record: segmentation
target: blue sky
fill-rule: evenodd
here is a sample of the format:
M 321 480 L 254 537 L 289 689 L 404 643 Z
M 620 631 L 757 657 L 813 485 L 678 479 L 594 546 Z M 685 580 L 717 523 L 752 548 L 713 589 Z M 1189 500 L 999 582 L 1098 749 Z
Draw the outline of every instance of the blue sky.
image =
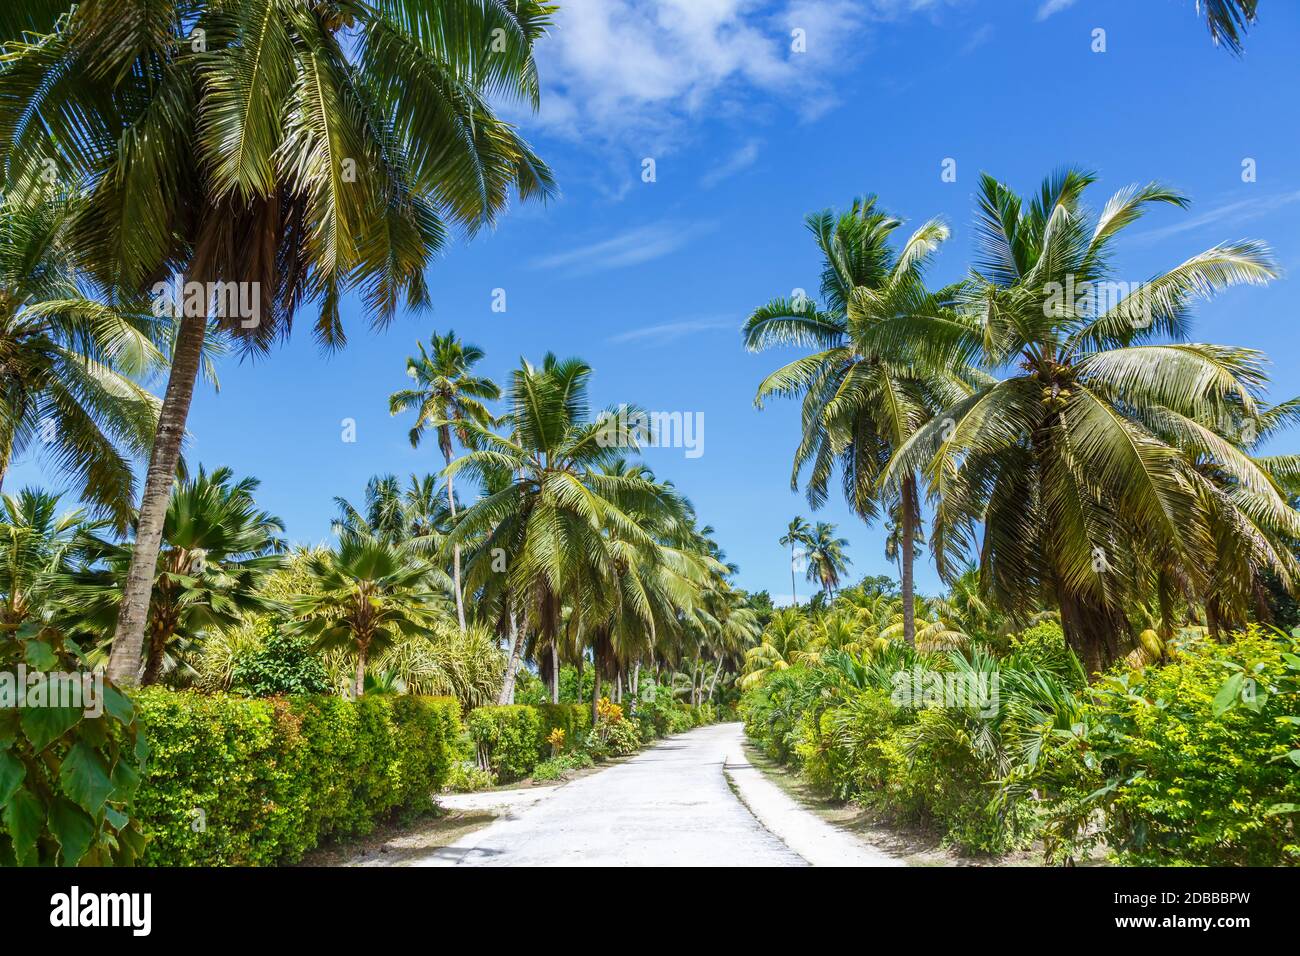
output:
M 305 333 L 258 363 L 222 362 L 220 394 L 201 386 L 190 419 L 189 460 L 260 477 L 262 505 L 284 519 L 295 542 L 328 539 L 335 494 L 357 499 L 370 474 L 437 470 L 436 448 L 410 449 L 407 420 L 389 418 L 385 398 L 406 383 L 402 365 L 418 339 L 450 328 L 488 351 L 482 371 L 503 381 L 522 356 L 580 355 L 595 367 L 591 398 L 596 406 L 627 401 L 655 410 L 704 413 L 704 454 L 688 460 L 682 449 L 651 449 L 648 464 L 685 491 L 740 569 L 740 585 L 789 596 L 789 563 L 776 541 L 795 512 L 811 517 L 806 501 L 789 489 L 790 456 L 797 436 L 797 407 L 789 402 L 753 409 L 753 389 L 764 374 L 795 353 L 746 354 L 737 330 L 750 309 L 774 296 L 817 287 L 817 257 L 801 223 L 805 214 L 874 191 L 887 209 L 914 223 L 940 214 L 954 233 L 931 274 L 936 283 L 960 278 L 970 259 L 972 192 L 981 169 L 1027 192 L 1055 167 L 1074 163 L 1100 172 L 1094 204 L 1128 182 L 1160 179 L 1193 198 L 1190 211 L 1161 210 L 1129 230 L 1116 263 L 1120 276 L 1138 281 L 1220 241 L 1257 237 L 1270 243 L 1287 276 L 1269 287 L 1236 289 L 1198 308 L 1194 339 L 1260 348 L 1272 356 L 1276 400 L 1300 394 L 1295 327 L 1300 299 L 1293 276 L 1300 270 L 1300 154 L 1295 57 L 1300 5 L 1267 0 L 1241 60 L 1213 47 L 1189 0 L 789 0 L 771 4 L 738 0 L 560 0 L 564 7 L 540 52 L 544 103 L 541 115 L 516 117 L 558 176 L 563 196 L 546 206 L 515 208 L 493 232 L 456 245 L 429 273 L 434 309 L 372 335 L 358 309 L 351 310 L 347 351 L 323 358 Z M 865 527 L 834 500 L 815 517 L 835 522 L 849 541 L 853 576 L 894 571 L 883 555 L 883 529 Z M 62 484 L 29 460 L 19 463 L 6 486 Z M 918 564 L 919 588 L 939 589 L 932 565 Z M 940 181 L 945 158 L 957 160 L 957 182 Z M 1241 182 L 1244 158 L 1256 160 L 1257 182 Z M 340 440 L 345 417 L 356 420 L 356 443 Z M 507 312 L 492 312 L 493 289 L 505 289 Z M 806 53 L 790 51 L 793 29 L 804 30 Z M 1106 53 L 1090 50 L 1096 28 L 1106 30 Z M 655 159 L 656 182 L 642 182 L 643 159 Z

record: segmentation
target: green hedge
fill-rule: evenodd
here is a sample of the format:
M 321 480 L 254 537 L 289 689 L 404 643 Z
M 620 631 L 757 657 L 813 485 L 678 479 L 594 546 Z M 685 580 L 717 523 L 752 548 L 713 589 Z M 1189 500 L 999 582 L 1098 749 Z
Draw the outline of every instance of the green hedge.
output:
M 482 706 L 469 712 L 466 725 L 477 749 L 480 765 L 490 769 L 501 783 L 526 777 L 539 761 L 539 740 L 543 738 L 541 715 L 537 708 L 525 705 Z
M 551 749 L 547 739 L 554 728 L 565 730 L 566 750 L 584 741 L 592 727 L 591 707 L 587 704 L 546 704 L 536 705 L 487 706 L 476 708 L 469 713 L 466 724 L 477 749 L 480 764 L 493 772 L 500 784 L 528 777 L 540 761 L 549 758 Z M 634 723 L 644 741 L 717 721 L 717 714 L 711 706 L 695 707 L 669 702 L 661 710 L 645 711 Z
M 149 689 L 133 697 L 151 750 L 133 810 L 149 838 L 144 861 L 147 865 L 262 865 L 294 862 L 325 839 L 366 833 L 390 813 L 425 809 L 448 776 L 459 727 L 459 706 L 453 699 L 373 696 L 354 702 L 331 696 L 253 699 Z

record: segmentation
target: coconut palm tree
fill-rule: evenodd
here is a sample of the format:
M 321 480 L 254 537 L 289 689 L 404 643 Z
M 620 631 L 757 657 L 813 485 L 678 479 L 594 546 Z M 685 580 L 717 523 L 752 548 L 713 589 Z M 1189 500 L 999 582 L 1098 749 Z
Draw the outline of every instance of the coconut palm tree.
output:
M 818 522 L 809 538 L 807 580 L 818 582 L 828 598 L 832 597 L 841 577 L 846 572 L 850 562 L 844 551 L 848 544 L 847 539 L 835 536 L 835 525 L 825 522 Z
M 811 527 L 801 516 L 795 516 L 788 525 L 786 533 L 779 539 L 779 544 L 790 547 L 791 554 L 792 598 L 793 604 L 797 606 L 796 566 L 797 562 L 796 548 L 807 548 Z
M 912 356 L 873 346 L 865 333 L 875 325 L 897 315 L 939 315 L 947 308 L 953 289 L 930 295 L 923 283 L 924 269 L 950 231 L 936 219 L 921 225 L 896 252 L 888 241 L 902 222 L 877 209 L 875 196 L 855 200 L 849 210 L 837 216 L 828 210 L 806 218 L 823 260 L 820 290 L 825 303 L 822 307 L 805 295 L 774 300 L 754 311 L 745 324 L 745 344 L 752 350 L 793 344 L 817 350 L 771 373 L 760 385 L 755 401 L 760 407 L 770 396 L 803 396 L 803 432 L 795 456 L 790 485 L 796 489 L 804 468 L 808 468 L 807 496 L 814 509 L 825 502 L 832 473 L 839 465 L 846 501 L 868 523 L 884 508 L 900 532 L 901 576 L 908 641 L 913 639 L 914 625 L 911 616 L 915 536 L 922 517 L 916 477 L 884 488 L 878 478 L 894 450 L 937 411 L 968 394 L 977 372 L 958 367 L 936 367 L 919 375 Z
M 872 333 L 875 346 L 898 349 L 907 340 L 927 362 L 946 351 L 954 364 L 976 356 L 989 371 L 1006 371 L 1008 378 L 980 388 L 914 433 L 896 453 L 883 478 L 895 484 L 922 468 L 937 502 L 930 545 L 941 575 L 949 581 L 964 570 L 977 530 L 981 528 L 980 592 L 997 609 L 1023 617 L 1045 606 L 1059 607 L 1066 638 L 1090 671 L 1102 670 L 1121 653 L 1129 631 L 1124 610 L 1164 586 L 1191 596 L 1227 593 L 1211 572 L 1225 540 L 1243 548 L 1289 583 L 1297 580 L 1296 562 L 1280 541 L 1300 531 L 1300 522 L 1267 469 L 1244 452 L 1240 435 L 1259 427 L 1264 357 L 1252 350 L 1186 342 L 1191 302 L 1233 284 L 1264 284 L 1276 275 L 1268 250 L 1257 241 L 1220 244 L 1143 283 L 1118 282 L 1111 256 L 1114 240 L 1152 204 L 1186 206 L 1186 199 L 1157 184 L 1121 189 L 1092 217 L 1081 201 L 1094 176 L 1070 168 L 1048 179 L 1028 203 L 990 176 L 980 180 L 978 230 L 980 256 L 966 293 L 963 319 L 904 316 L 880 324 Z
M 82 498 L 125 527 L 135 494 L 130 457 L 148 450 L 157 419 L 158 401 L 130 377 L 144 373 L 163 360 L 151 339 L 149 316 L 85 295 L 66 245 L 66 227 L 75 204 L 50 192 L 26 206 L 10 199 L 0 203 L 0 486 L 14 458 L 32 449 L 43 453 L 75 480 Z
M 480 541 L 465 564 L 466 589 L 508 594 L 522 611 L 535 655 L 556 655 L 566 633 L 603 647 L 609 635 L 598 630 L 609 618 L 629 580 L 619 569 L 628 549 L 652 549 L 657 541 L 638 516 L 664 513 L 670 499 L 663 486 L 635 470 L 604 469 L 640 446 L 647 439 L 636 415 L 621 415 L 612 409 L 592 422 L 586 392 L 592 369 L 579 359 L 560 359 L 548 354 L 539 368 L 525 361 L 512 375 L 507 396 L 509 433 L 502 435 L 467 419 L 462 425 L 474 436 L 468 451 L 448 465 L 448 473 L 473 475 L 490 491 L 465 510 L 449 536 L 452 542 Z
M 473 375 L 471 370 L 485 355 L 479 347 L 462 343 L 451 330 L 445 335 L 433 335 L 429 352 L 418 342 L 419 356 L 407 358 L 407 373 L 416 383 L 416 387 L 399 391 L 390 396 L 390 414 L 395 414 L 417 408 L 417 419 L 409 434 L 412 447 L 418 447 L 426 428 L 433 427 L 436 431 L 439 448 L 448 466 L 453 458 L 453 432 L 463 445 L 470 440 L 470 435 L 460 424 L 470 420 L 485 428 L 493 418 L 482 402 L 500 398 L 500 388 L 489 379 Z M 461 585 L 461 552 L 459 542 L 453 545 L 453 575 L 458 621 L 462 631 L 466 628 L 463 591 Z M 452 474 L 446 473 L 446 496 L 452 522 L 456 520 L 457 513 Z
M 39 190 L 48 169 L 92 186 L 70 233 L 82 265 L 104 288 L 145 291 L 173 272 L 184 276 L 187 291 L 139 512 L 134 555 L 109 672 L 118 681 L 135 682 L 162 527 L 209 320 L 214 319 L 252 351 L 263 351 L 288 334 L 297 311 L 308 306 L 316 313 L 315 337 L 326 350 L 345 345 L 341 306 L 345 292 L 356 289 L 373 325 L 386 325 L 401 305 L 427 305 L 424 271 L 456 225 L 472 233 L 505 207 L 512 187 L 525 199 L 553 191 L 551 173 L 493 106 L 500 100 L 521 100 L 537 108 L 539 89 L 532 48 L 548 27 L 552 6 L 540 0 L 488 4 L 479 0 L 336 0 L 173 0 L 125 7 L 114 0 L 83 0 L 75 5 L 40 4 L 5 21 L 28 32 L 7 34 L 0 83 L 0 145 L 7 193 L 26 198 Z
M 78 545 L 82 534 L 97 527 L 80 508 L 59 512 L 60 496 L 28 487 L 16 495 L 6 494 L 0 497 L 0 636 L 9 637 L 29 621 L 47 617 L 56 606 L 58 596 L 81 559 Z
M 289 602 L 293 620 L 286 630 L 315 638 L 317 649 L 347 651 L 355 660 L 354 697 L 365 694 L 367 661 L 391 649 L 400 639 L 421 637 L 447 619 L 430 580 L 431 565 L 408 543 L 398 543 L 381 536 L 362 532 L 342 535 L 336 549 L 311 552 L 304 563 L 311 590 Z
M 142 685 L 152 685 L 183 663 L 177 649 L 198 644 L 207 632 L 237 626 L 248 614 L 267 613 L 279 607 L 262 592 L 268 576 L 283 565 L 283 522 L 257 507 L 253 496 L 260 483 L 253 477 L 235 481 L 230 468 L 218 468 L 209 475 L 201 467 L 196 477 L 176 483 L 164 523 L 163 542 L 148 616 L 148 641 Z M 64 604 L 76 610 L 77 626 L 97 635 L 109 631 L 117 617 L 124 582 L 131 566 L 134 543 L 113 541 L 88 533 L 82 543 L 88 569 L 80 572 L 66 592 Z M 112 647 L 108 642 L 99 649 L 101 654 Z

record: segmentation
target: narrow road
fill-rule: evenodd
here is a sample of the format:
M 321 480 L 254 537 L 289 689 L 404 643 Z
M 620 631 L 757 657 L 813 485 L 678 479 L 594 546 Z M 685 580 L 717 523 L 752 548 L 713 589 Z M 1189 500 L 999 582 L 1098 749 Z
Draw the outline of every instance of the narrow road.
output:
M 666 740 L 623 763 L 556 788 L 554 792 L 411 864 L 419 866 L 474 865 L 600 865 L 623 866 L 685 865 L 800 866 L 808 863 L 760 823 L 733 791 L 722 766 L 744 764 L 741 724 L 707 726 Z M 786 810 L 805 815 L 817 825 L 825 825 L 804 810 Z

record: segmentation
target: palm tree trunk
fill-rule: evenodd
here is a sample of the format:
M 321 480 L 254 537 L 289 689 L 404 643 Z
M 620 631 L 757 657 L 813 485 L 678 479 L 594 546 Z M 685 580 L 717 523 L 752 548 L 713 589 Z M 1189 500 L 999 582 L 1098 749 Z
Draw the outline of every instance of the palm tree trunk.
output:
M 354 699 L 358 700 L 364 695 L 364 682 L 366 670 L 367 652 L 367 641 L 358 645 L 357 663 L 355 675 L 354 692 Z
M 514 692 L 517 670 L 524 641 L 524 635 L 518 627 L 516 613 L 512 610 L 509 615 L 511 638 L 511 652 L 509 656 L 501 690 L 498 699 L 498 705 L 505 705 L 512 704 L 514 699 Z
M 550 646 L 551 668 L 551 701 L 554 705 L 559 703 L 559 664 L 557 647 L 553 639 Z
M 453 579 L 459 627 L 462 634 L 466 632 L 466 622 L 461 581 L 461 558 L 459 542 L 453 544 Z M 446 480 L 446 488 L 449 507 L 453 525 L 457 518 L 452 475 L 448 474 Z M 451 455 L 449 450 L 444 449 L 444 456 L 448 466 L 451 462 Z
M 797 590 L 795 568 L 795 546 L 792 541 L 791 548 L 791 565 L 792 587 L 792 599 L 794 606 L 798 607 L 797 594 Z
M 134 546 L 117 622 L 108 669 L 108 677 L 117 684 L 134 685 L 139 679 L 145 630 L 165 518 L 174 481 L 206 332 L 206 316 L 183 317 L 175 343 L 168 383 L 161 407 L 136 527 Z
M 704 702 L 711 702 L 716 686 L 719 677 L 723 659 L 719 656 L 715 669 L 712 679 L 711 679 L 708 692 L 704 699 Z
M 633 705 L 639 704 L 639 676 L 641 668 L 641 662 L 638 660 L 634 666 L 632 677 L 632 690 L 631 690 Z
M 910 475 L 904 480 L 902 491 L 901 590 L 902 594 L 903 630 L 905 643 L 910 646 L 915 646 L 914 556 L 914 543 L 917 500 L 917 489 L 915 475 Z
M 601 693 L 601 676 L 599 662 L 593 662 L 593 679 L 592 718 L 594 726 L 598 718 L 598 705 Z

